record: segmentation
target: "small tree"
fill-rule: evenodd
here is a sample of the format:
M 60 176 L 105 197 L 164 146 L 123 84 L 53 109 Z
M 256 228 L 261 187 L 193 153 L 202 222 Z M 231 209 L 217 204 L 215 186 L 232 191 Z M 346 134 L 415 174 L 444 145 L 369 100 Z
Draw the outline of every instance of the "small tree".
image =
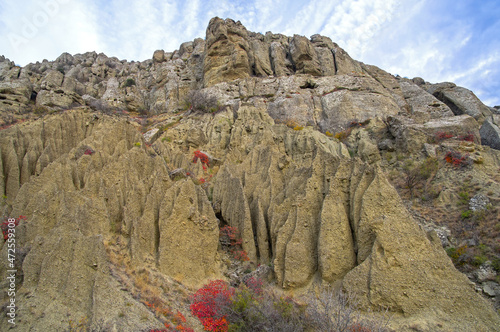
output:
M 409 191 L 411 199 L 414 195 L 414 189 L 422 182 L 430 178 L 437 172 L 439 166 L 436 158 L 429 157 L 425 160 L 417 164 L 410 160 L 405 163 L 403 167 L 404 179 L 405 186 Z
M 220 110 L 220 106 L 217 100 L 216 96 L 212 95 L 205 91 L 201 90 L 195 90 L 190 92 L 186 98 L 186 105 L 190 108 L 196 111 L 199 111 L 207 113 L 214 113 Z

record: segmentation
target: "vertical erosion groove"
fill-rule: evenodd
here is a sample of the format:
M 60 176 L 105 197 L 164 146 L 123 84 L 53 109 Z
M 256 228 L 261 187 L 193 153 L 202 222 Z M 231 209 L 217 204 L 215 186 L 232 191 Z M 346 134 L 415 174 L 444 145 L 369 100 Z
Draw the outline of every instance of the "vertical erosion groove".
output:
M 155 264 L 158 269 L 159 265 L 159 256 L 160 238 L 159 219 L 160 207 L 158 206 L 157 205 L 154 217 L 154 233 L 155 231 L 154 238 L 154 248 L 155 260 Z

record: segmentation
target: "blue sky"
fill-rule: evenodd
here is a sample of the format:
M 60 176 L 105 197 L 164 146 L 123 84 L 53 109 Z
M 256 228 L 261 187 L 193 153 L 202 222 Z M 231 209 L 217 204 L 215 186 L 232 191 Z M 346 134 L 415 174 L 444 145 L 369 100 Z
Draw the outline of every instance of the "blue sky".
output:
M 72 54 L 94 51 L 129 60 L 143 60 L 151 58 L 155 49 L 176 50 L 181 43 L 199 37 L 204 38 L 206 26 L 212 16 L 240 20 L 249 30 L 264 33 L 268 31 L 290 35 L 297 34 L 309 36 L 317 33 L 328 36 L 346 50 L 354 59 L 375 65 L 393 74 L 409 77 L 419 76 L 432 83 L 450 81 L 473 90 L 488 106 L 500 105 L 500 0 L 333 0 L 324 1 L 314 0 L 256 0 L 250 1 L 232 0 L 140 0 L 3 0 L 0 4 L 0 53 L 21 65 L 46 59 L 53 60 L 65 51 Z

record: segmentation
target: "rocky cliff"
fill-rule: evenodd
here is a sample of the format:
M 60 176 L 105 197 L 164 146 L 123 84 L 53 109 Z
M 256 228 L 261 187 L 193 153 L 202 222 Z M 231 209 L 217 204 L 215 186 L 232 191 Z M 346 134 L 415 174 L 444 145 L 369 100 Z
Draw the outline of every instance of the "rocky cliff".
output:
M 396 330 L 447 331 L 496 331 L 500 325 L 500 319 L 491 302 L 480 296 L 483 291 L 495 300 L 500 296 L 495 269 L 499 256 L 498 239 L 498 204 L 500 200 L 500 112 L 485 105 L 470 91 L 450 83 L 431 84 L 419 78 L 411 79 L 396 77 L 376 67 L 357 62 L 329 38 L 259 34 L 248 31 L 238 22 L 213 18 L 208 25 L 206 38 L 184 43 L 174 52 L 155 51 L 152 60 L 129 62 L 94 53 L 61 55 L 56 61 L 30 64 L 21 69 L 5 58 L 0 59 L 0 110 L 3 123 L 0 133 L 0 185 L 3 217 L 26 216 L 17 227 L 17 324 L 12 330 L 56 331 L 85 316 L 91 326 L 120 331 L 136 331 L 163 326 L 144 303 L 144 298 L 169 299 L 173 292 L 187 292 L 211 279 L 232 277 L 219 242 L 219 228 L 227 224 L 238 229 L 253 269 L 259 264 L 271 266 L 274 286 L 296 293 L 320 284 L 330 284 L 358 297 L 363 310 L 387 308 L 394 314 L 391 324 Z M 483 195 L 488 202 L 465 218 L 450 220 L 468 182 L 467 205 L 473 194 Z M 470 266 L 464 255 L 454 255 L 464 247 L 486 250 L 471 281 L 453 265 Z M 0 268 L 3 289 L 7 289 L 8 249 L 4 243 Z M 9 327 L 6 316 L 1 316 L 0 327 Z M 491 274 L 485 278 L 477 276 L 482 269 Z

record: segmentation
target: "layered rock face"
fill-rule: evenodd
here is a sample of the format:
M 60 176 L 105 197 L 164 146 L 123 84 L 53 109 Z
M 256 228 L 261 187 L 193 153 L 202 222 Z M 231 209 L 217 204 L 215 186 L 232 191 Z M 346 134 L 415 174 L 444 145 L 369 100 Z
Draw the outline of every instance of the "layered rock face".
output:
M 133 331 L 162 327 L 159 321 L 128 291 L 113 271 L 116 264 L 109 254 L 110 242 L 121 246 L 120 256 L 138 271 L 148 269 L 195 288 L 210 279 L 222 278 L 224 270 L 219 257 L 219 227 L 227 224 L 240 230 L 243 248 L 253 264 L 270 264 L 276 285 L 288 291 L 301 290 L 321 284 L 331 284 L 357 297 L 363 310 L 387 308 L 394 314 L 393 327 L 398 330 L 460 330 L 495 331 L 500 325 L 498 314 L 474 289 L 467 277 L 455 269 L 434 231 L 425 231 L 413 218 L 387 179 L 380 155 L 391 149 L 416 155 L 447 148 L 431 141 L 441 131 L 474 137 L 459 149 L 474 149 L 478 162 L 471 166 L 482 175 L 500 166 L 497 137 L 498 121 L 496 111 L 485 106 L 469 91 L 450 84 L 437 85 L 395 77 L 376 67 L 357 62 L 327 37 L 316 35 L 310 37 L 251 33 L 235 20 L 211 19 L 205 38 L 185 43 L 175 52 L 156 51 L 152 60 L 131 63 L 93 53 L 78 55 L 63 54 L 54 62 L 46 61 L 20 68 L 4 58 L 0 59 L 0 112 L 17 116 L 40 108 L 56 113 L 0 131 L 0 189 L 4 197 L 1 208 L 4 216 L 28 216 L 17 228 L 17 242 L 26 256 L 19 264 L 18 323 L 14 330 L 65 330 L 68 320 L 83 317 L 110 330 Z M 148 129 L 144 119 L 141 128 L 122 109 L 153 115 L 155 132 L 143 136 L 137 129 Z M 183 104 L 195 89 L 202 103 L 216 98 L 215 110 L 198 111 Z M 0 276 L 4 281 L 7 271 L 7 246 L 3 245 Z M 193 160 L 195 150 L 210 155 L 210 163 Z M 8 326 L 3 316 L 0 325 Z

